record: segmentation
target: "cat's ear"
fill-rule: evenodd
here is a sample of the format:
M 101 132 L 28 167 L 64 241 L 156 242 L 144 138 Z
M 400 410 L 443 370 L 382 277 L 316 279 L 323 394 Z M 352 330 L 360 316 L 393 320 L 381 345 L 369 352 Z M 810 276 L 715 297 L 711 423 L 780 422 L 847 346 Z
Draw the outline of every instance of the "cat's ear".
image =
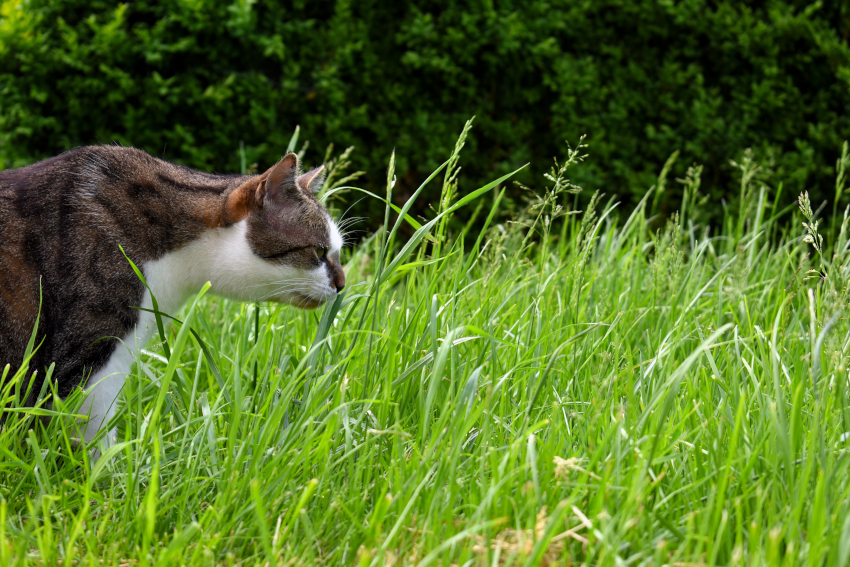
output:
M 258 203 L 263 206 L 275 203 L 281 203 L 286 197 L 287 193 L 291 191 L 297 187 L 298 171 L 298 159 L 296 153 L 290 152 L 283 157 L 279 162 L 268 171 L 265 181 L 259 184 L 256 197 Z
M 325 178 L 324 165 L 323 165 L 299 176 L 298 175 L 297 182 L 298 187 L 303 190 L 314 194 L 320 191 L 324 183 Z
M 213 222 L 213 226 L 225 226 L 241 220 L 247 216 L 252 209 L 262 208 L 271 204 L 282 204 L 286 201 L 288 192 L 297 191 L 297 181 L 298 161 L 296 154 L 290 152 L 285 156 L 274 166 L 261 176 L 258 184 L 255 178 L 247 182 L 228 195 L 225 204 L 223 215 Z

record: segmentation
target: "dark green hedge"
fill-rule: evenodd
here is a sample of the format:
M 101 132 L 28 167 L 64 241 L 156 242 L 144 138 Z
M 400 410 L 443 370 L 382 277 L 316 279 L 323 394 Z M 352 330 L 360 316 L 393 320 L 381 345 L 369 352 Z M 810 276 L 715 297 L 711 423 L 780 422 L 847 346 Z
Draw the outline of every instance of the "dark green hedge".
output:
M 244 139 L 249 159 L 266 167 L 282 153 L 297 123 L 312 144 L 307 161 L 319 162 L 326 144 L 355 145 L 354 165 L 369 172 L 364 184 L 377 188 L 382 183 L 390 150 L 397 148 L 400 200 L 447 156 L 466 118 L 478 116 L 462 162 L 461 192 L 527 162 L 532 164 L 522 181 L 539 185 L 552 157 L 563 153 L 563 142 L 587 133 L 591 157 L 579 175 L 582 184 L 633 199 L 652 184 L 662 164 L 675 149 L 683 152 L 672 173 L 681 175 L 692 161 L 705 164 L 703 187 L 717 197 L 734 194 L 734 173 L 728 162 L 750 146 L 759 158 L 770 158 L 791 199 L 800 189 L 809 189 L 814 199 L 831 199 L 834 163 L 843 140 L 850 137 L 850 9 L 847 2 L 651 0 L 306 1 L 138 0 L 125 4 L 95 0 L 2 0 L 0 18 L 0 167 L 16 167 L 80 144 L 117 142 L 134 145 L 195 167 L 218 171 L 239 170 L 238 142 Z

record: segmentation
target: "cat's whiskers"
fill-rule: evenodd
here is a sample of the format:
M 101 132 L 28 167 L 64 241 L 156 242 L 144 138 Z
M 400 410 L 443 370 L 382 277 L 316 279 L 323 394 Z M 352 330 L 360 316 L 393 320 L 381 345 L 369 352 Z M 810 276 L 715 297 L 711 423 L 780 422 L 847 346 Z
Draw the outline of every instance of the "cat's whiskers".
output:
M 343 237 L 348 234 L 361 232 L 365 232 L 366 231 L 357 229 L 353 230 L 347 230 L 356 223 L 352 223 L 349 225 L 347 225 L 343 227 L 339 228 L 340 236 Z
M 303 278 L 290 278 L 256 284 L 248 286 L 245 286 L 245 289 L 249 289 L 259 287 L 264 287 L 282 284 L 302 284 L 314 282 L 313 278 Z
M 258 301 L 264 301 L 272 297 L 284 294 L 291 294 L 292 292 L 296 292 L 302 296 L 306 296 L 310 291 L 305 292 L 300 284 L 298 285 L 291 285 L 277 288 L 269 293 L 261 297 Z M 319 298 L 314 297 L 310 297 L 311 300 L 319 300 Z M 330 291 L 330 286 L 328 286 L 328 290 Z M 332 294 L 328 294 L 329 297 Z
M 274 296 L 278 296 L 284 294 L 290 294 L 294 292 L 300 295 L 308 295 L 310 292 L 310 290 L 305 290 L 300 286 L 291 286 L 287 287 L 283 287 L 277 288 L 263 296 L 260 302 Z M 328 287 L 328 291 L 331 291 L 330 287 Z
M 346 209 L 346 211 L 341 215 L 339 219 L 339 223 L 341 223 L 347 220 L 346 217 L 350 210 L 362 201 L 366 199 L 366 197 L 362 197 L 356 201 Z M 360 218 L 362 219 L 364 217 L 354 217 L 356 218 Z
M 312 280 L 307 281 L 297 282 L 290 282 L 286 281 L 271 283 L 263 286 L 261 286 L 273 291 L 268 292 L 265 297 L 283 291 L 295 291 L 303 289 L 316 282 Z
M 366 197 L 364 197 L 356 201 L 342 214 L 336 225 L 342 239 L 342 247 L 347 247 L 351 242 L 345 237 L 353 231 L 344 230 L 364 220 L 368 217 L 352 217 L 346 218 L 346 216 L 350 210 Z M 354 231 L 357 232 L 364 232 L 362 231 Z
M 343 230 L 343 229 L 363 221 L 366 220 L 366 217 L 352 217 L 348 219 L 342 220 L 338 223 L 338 229 Z
M 354 238 L 349 238 L 349 234 L 350 235 L 355 233 L 366 232 L 361 230 L 357 230 L 351 231 L 342 232 L 341 235 L 343 242 L 343 248 L 355 242 Z

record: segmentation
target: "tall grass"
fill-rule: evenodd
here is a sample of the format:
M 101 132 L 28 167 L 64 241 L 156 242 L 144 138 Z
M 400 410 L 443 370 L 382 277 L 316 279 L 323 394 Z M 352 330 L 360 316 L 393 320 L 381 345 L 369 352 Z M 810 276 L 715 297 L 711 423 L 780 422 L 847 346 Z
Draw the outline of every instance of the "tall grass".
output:
M 577 191 L 567 175 L 584 158 L 581 146 L 573 150 L 509 223 L 500 199 L 502 179 L 474 192 L 458 184 L 456 155 L 427 181 L 445 185 L 438 216 L 423 225 L 388 206 L 383 228 L 349 252 L 347 294 L 315 313 L 265 303 L 257 307 L 202 296 L 167 326 L 168 349 L 161 343 L 139 353 L 117 421 L 123 441 L 91 462 L 91 452 L 76 445 L 73 419 L 36 420 L 34 414 L 70 414 L 79 396 L 48 409 L 22 410 L 11 404 L 0 438 L 0 564 L 154 564 L 531 565 L 570 562 L 603 565 L 846 565 L 850 556 L 850 401 L 848 397 L 848 234 L 840 221 L 810 259 L 814 214 L 774 188 L 750 155 L 742 164 L 741 202 L 729 206 L 722 226 L 711 231 L 700 221 L 699 169 L 689 171 L 682 214 L 663 224 L 651 211 L 666 178 L 629 215 L 619 213 L 615 200 L 597 194 L 581 215 L 571 210 Z M 3 391 L 7 400 L 28 386 L 28 371 L 20 371 Z M 452 232 L 451 216 L 465 220 L 476 210 L 480 222 Z M 391 161 L 385 199 L 391 203 L 393 173 Z M 486 230 L 470 233 L 484 218 Z

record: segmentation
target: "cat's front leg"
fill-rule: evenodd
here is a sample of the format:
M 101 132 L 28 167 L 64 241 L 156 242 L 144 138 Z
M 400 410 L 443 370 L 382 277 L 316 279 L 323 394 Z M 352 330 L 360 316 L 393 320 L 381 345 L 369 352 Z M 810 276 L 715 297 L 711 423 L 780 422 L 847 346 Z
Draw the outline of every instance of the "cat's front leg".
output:
M 80 409 L 80 413 L 89 417 L 84 426 L 84 438 L 87 443 L 91 442 L 103 428 L 107 426 L 117 410 L 118 398 L 135 357 L 134 353 L 124 343 L 118 342 L 112 354 L 106 364 L 99 370 L 91 375 L 86 384 L 86 397 Z M 113 427 L 106 435 L 102 441 L 106 448 L 117 442 L 117 428 Z

